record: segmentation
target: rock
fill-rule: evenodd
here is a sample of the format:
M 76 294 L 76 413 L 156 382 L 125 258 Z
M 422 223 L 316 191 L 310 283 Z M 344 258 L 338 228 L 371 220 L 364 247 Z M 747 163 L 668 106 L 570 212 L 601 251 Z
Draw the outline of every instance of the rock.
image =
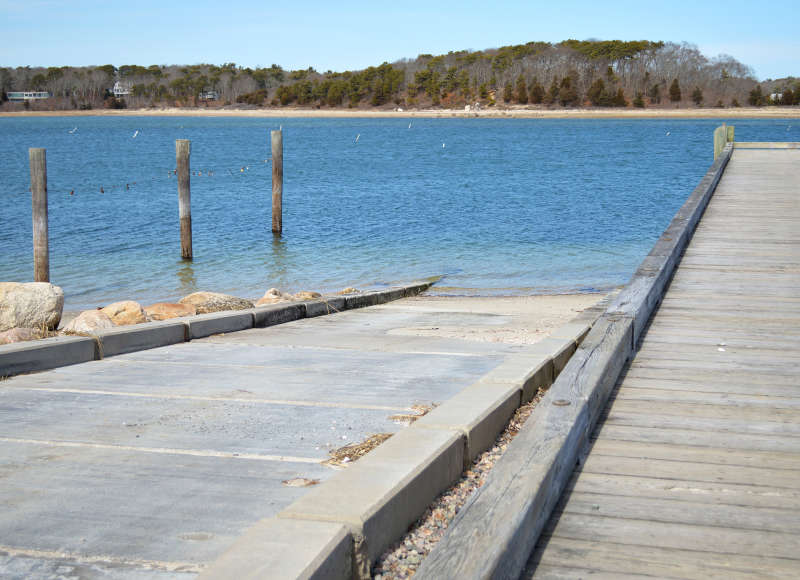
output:
M 359 291 L 358 289 L 351 287 L 347 287 L 339 292 L 338 294 L 343 295 L 358 293 Z
M 14 328 L 46 328 L 52 330 L 57 328 L 61 318 L 64 301 L 64 293 L 60 287 L 44 282 L 25 283 L 7 282 L 0 282 L 0 332 Z
M 38 329 L 30 328 L 12 328 L 12 329 L 0 332 L 0 344 L 7 344 L 38 339 L 42 337 L 40 332 Z
M 200 291 L 189 295 L 178 301 L 182 304 L 188 304 L 194 306 L 198 314 L 222 311 L 235 310 L 241 310 L 255 307 L 254 304 L 248 300 L 224 294 L 211 292 L 204 292 Z
M 100 330 L 114 328 L 115 324 L 108 315 L 101 310 L 88 310 L 82 312 L 62 329 L 63 332 L 70 334 L 93 334 Z
M 140 304 L 134 301 L 119 301 L 105 307 L 101 310 L 117 325 L 123 325 L 138 324 L 147 321 L 146 315 Z
M 196 309 L 192 304 L 166 303 L 161 303 L 156 303 L 152 305 L 144 307 L 145 314 L 152 320 L 166 320 L 179 317 L 196 315 Z
M 255 304 L 257 306 L 261 306 L 274 304 L 279 303 L 288 302 L 289 300 L 288 298 L 278 297 L 271 297 L 265 296 L 258 300 Z
M 317 292 L 302 291 L 293 295 L 293 300 L 310 300 L 320 298 L 321 294 Z

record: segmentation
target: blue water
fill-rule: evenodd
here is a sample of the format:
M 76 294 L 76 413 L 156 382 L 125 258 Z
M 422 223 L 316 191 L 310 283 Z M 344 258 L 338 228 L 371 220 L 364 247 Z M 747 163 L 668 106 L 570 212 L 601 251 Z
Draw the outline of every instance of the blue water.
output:
M 67 309 L 88 308 L 121 299 L 173 300 L 200 288 L 259 298 L 266 289 L 334 291 L 347 286 L 369 287 L 445 273 L 440 292 L 458 294 L 521 294 L 603 290 L 625 283 L 712 162 L 712 132 L 719 120 L 288 119 L 52 117 L 0 119 L 0 280 L 32 280 L 31 206 L 29 188 L 28 147 L 47 148 L 51 281 L 65 288 Z M 174 139 L 192 140 L 191 168 L 203 174 L 191 176 L 194 261 L 180 260 L 177 184 L 174 175 Z M 271 169 L 269 159 L 269 129 L 284 130 L 284 235 L 276 239 L 271 232 Z M 737 120 L 736 140 L 798 140 L 799 127 L 782 120 Z

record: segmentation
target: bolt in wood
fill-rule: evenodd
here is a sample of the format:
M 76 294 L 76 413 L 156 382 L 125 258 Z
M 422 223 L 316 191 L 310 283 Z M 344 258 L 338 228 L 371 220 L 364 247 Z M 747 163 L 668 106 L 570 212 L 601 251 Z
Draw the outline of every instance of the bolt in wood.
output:
M 271 131 L 272 178 L 272 232 L 278 234 L 282 234 L 282 202 L 283 180 L 283 153 L 282 130 Z
M 179 208 L 181 240 L 181 254 L 183 259 L 193 259 L 192 240 L 191 209 L 190 204 L 190 140 L 176 140 L 176 165 L 178 184 Z
M 42 148 L 29 148 L 29 157 L 31 181 L 32 205 L 33 237 L 34 265 L 34 281 L 39 282 L 49 282 L 49 243 L 48 220 L 47 182 L 46 159 L 46 150 Z

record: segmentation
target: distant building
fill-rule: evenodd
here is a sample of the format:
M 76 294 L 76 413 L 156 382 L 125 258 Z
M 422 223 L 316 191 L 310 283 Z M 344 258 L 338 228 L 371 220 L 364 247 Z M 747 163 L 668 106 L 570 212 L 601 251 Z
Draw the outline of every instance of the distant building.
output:
M 199 100 L 211 101 L 215 101 L 219 99 L 219 93 L 213 90 L 211 91 L 204 91 L 199 94 Z
M 19 91 L 17 92 L 7 92 L 8 101 L 13 102 L 20 102 L 36 100 L 41 100 L 49 98 L 52 96 L 49 92 L 43 91 Z
M 771 101 L 775 102 L 783 99 L 783 93 L 772 93 L 769 97 Z
M 116 81 L 112 90 L 113 94 L 115 98 L 119 98 L 127 96 L 131 94 L 131 88 L 129 84 L 120 81 Z

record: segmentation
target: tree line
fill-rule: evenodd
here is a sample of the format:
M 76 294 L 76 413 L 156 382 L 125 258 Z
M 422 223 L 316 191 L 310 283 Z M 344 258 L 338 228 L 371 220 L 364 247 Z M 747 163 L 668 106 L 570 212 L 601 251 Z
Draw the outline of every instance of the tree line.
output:
M 726 107 L 800 104 L 800 79 L 789 78 L 756 82 L 751 69 L 726 54 L 708 59 L 694 45 L 647 41 L 569 40 L 558 43 L 534 42 L 478 51 L 458 51 L 440 55 L 426 54 L 357 71 L 319 73 L 314 69 L 286 70 L 275 63 L 269 67 L 241 67 L 233 63 L 184 66 L 138 65 L 79 67 L 0 67 L 0 103 L 4 109 L 22 108 L 85 109 L 102 107 L 215 106 L 388 107 L 461 107 L 478 103 L 484 106 L 538 105 L 552 107 L 667 107 L 707 106 Z M 49 91 L 51 99 L 27 103 L 8 103 L 9 91 Z M 123 98 L 115 98 L 110 89 L 118 82 L 127 89 Z

